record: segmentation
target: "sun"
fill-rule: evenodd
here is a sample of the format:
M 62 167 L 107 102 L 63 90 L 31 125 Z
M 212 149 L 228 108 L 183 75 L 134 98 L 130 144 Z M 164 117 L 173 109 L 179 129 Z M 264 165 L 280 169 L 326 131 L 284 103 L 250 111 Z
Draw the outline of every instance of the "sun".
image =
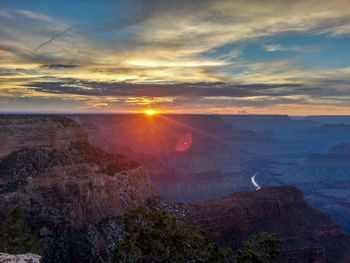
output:
M 147 110 L 144 112 L 148 115 L 153 115 L 157 113 L 155 110 Z

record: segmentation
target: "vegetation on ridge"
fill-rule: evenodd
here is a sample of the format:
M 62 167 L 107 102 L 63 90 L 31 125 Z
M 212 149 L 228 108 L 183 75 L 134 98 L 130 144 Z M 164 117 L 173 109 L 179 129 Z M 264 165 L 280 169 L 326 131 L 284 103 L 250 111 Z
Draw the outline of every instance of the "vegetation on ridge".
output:
M 252 235 L 249 240 L 243 243 L 243 249 L 237 251 L 237 255 L 236 258 L 238 263 L 275 263 L 279 262 L 277 259 L 280 254 L 280 242 L 275 234 L 269 234 L 263 231 L 263 233 Z
M 144 207 L 138 207 L 137 209 L 125 215 L 124 220 L 126 235 L 125 239 L 116 248 L 113 262 L 123 263 L 140 262 L 214 262 L 219 262 L 232 257 L 232 253 L 231 249 L 223 249 L 213 242 L 208 239 L 204 231 L 198 227 L 188 225 L 180 220 L 164 211 L 157 211 L 153 212 Z
M 216 263 L 223 262 L 252 263 L 275 263 L 280 253 L 279 247 L 280 243 L 275 234 L 262 233 L 257 235 L 253 235 L 248 241 L 244 242 L 243 249 L 238 251 L 235 259 L 230 248 L 221 248 L 215 243 L 208 238 L 205 231 L 198 227 L 189 225 L 164 211 L 152 211 L 144 207 L 138 207 L 137 209 L 125 215 L 124 221 L 126 236 L 124 240 L 115 248 L 113 262 L 116 263 L 139 263 L 144 262 L 163 263 L 167 262 L 171 263 L 198 262 Z
M 13 152 L 4 159 L 0 161 L 0 177 L 7 181 L 7 185 L 2 187 L 0 185 L 0 193 L 5 192 L 14 192 L 21 184 L 25 184 L 25 180 L 28 176 L 35 177 L 46 172 L 51 168 L 57 166 L 66 166 L 81 163 L 98 165 L 100 168 L 99 172 L 112 176 L 118 172 L 130 170 L 141 166 L 137 162 L 122 154 L 113 154 L 107 153 L 100 149 L 91 145 L 87 142 L 81 141 L 73 142 L 68 149 L 58 149 L 50 150 L 31 148 L 26 148 Z
M 41 243 L 38 239 L 36 235 L 31 232 L 31 228 L 24 222 L 25 217 L 24 210 L 22 206 L 18 206 L 13 209 L 7 211 L 6 219 L 0 222 L 0 252 L 12 254 L 22 254 L 31 252 L 37 254 L 42 254 Z

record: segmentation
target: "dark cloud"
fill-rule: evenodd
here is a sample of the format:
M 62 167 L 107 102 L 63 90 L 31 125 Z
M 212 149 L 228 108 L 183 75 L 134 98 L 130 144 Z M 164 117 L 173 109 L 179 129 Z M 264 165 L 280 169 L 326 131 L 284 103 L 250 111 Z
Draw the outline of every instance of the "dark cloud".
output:
M 139 98 L 172 97 L 173 99 L 167 103 L 166 108 L 177 106 L 196 105 L 197 108 L 212 108 L 219 104 L 221 108 L 228 108 L 232 106 L 247 107 L 255 107 L 259 108 L 276 105 L 296 104 L 303 105 L 340 105 L 349 100 L 350 92 L 348 88 L 342 89 L 337 86 L 336 82 L 332 82 L 332 88 L 325 85 L 331 83 L 327 79 L 323 85 L 321 79 L 317 85 L 303 84 L 239 84 L 220 82 L 176 83 L 178 84 L 136 84 L 124 82 L 103 82 L 83 81 L 76 79 L 67 78 L 49 82 L 33 82 L 27 85 L 37 92 L 62 95 L 75 95 L 99 97 L 101 100 L 104 97 L 114 97 L 121 100 L 131 97 Z M 344 84 L 341 80 L 339 83 Z
M 16 76 L 23 71 L 25 70 L 22 69 L 16 69 L 4 68 L 0 68 L 0 76 Z
M 46 82 L 33 82 L 26 85 L 36 91 L 57 94 L 69 94 L 93 96 L 105 96 L 128 97 L 215 97 L 238 97 L 261 96 L 285 96 L 299 93 L 296 90 L 302 86 L 299 84 L 235 84 L 219 82 L 186 83 L 172 84 L 137 84 L 122 82 L 113 83 L 99 82 L 83 81 L 72 79 L 65 79 L 64 81 Z
M 79 67 L 78 65 L 70 64 L 46 64 L 39 66 L 42 68 L 59 69 L 70 68 L 74 68 Z

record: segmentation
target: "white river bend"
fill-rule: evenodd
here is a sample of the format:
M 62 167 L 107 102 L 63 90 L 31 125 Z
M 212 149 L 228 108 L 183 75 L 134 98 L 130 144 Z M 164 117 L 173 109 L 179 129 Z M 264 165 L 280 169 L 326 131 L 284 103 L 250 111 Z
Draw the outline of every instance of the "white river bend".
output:
M 259 173 L 255 173 L 251 178 L 251 181 L 254 186 L 256 189 L 257 190 L 261 189 L 261 186 L 256 182 L 255 178 L 258 174 Z

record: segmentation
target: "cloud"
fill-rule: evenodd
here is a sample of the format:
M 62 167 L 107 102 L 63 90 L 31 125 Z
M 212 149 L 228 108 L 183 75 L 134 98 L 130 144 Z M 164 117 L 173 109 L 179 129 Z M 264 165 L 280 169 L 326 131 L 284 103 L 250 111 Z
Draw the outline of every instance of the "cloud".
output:
M 223 0 L 209 1 L 131 0 L 126 4 L 133 5 L 133 10 L 139 10 L 122 21 L 109 17 L 106 26 L 96 23 L 91 28 L 83 26 L 79 18 L 71 19 L 46 15 L 40 10 L 2 10 L 0 14 L 2 21 L 0 28 L 0 59 L 2 84 L 6 84 L 6 88 L 0 87 L 0 93 L 15 96 L 40 97 L 59 97 L 76 104 L 78 108 L 85 107 L 108 108 L 119 103 L 120 107 L 153 103 L 171 108 L 180 105 L 184 108 L 192 106 L 202 110 L 216 110 L 233 107 L 268 107 L 274 105 L 327 105 L 331 102 L 338 106 L 349 98 L 348 69 L 332 70 L 302 65 L 303 59 L 308 59 L 306 52 L 314 51 L 314 47 L 302 47 L 288 43 L 284 45 L 278 44 L 278 38 L 291 34 L 299 36 L 317 36 L 323 38 L 345 38 L 350 31 L 350 5 L 348 0 L 327 1 L 323 0 L 266 0 L 239 0 L 235 1 Z M 278 60 L 265 60 L 257 54 L 252 54 L 253 58 L 248 61 L 245 47 L 252 43 L 260 45 L 266 52 L 301 52 L 292 59 Z M 27 71 L 18 72 L 15 68 L 22 68 Z M 247 112 L 253 112 L 251 108 L 246 108 Z
M 298 52 L 302 51 L 302 48 L 300 47 L 291 47 L 289 48 L 283 47 L 279 44 L 265 44 L 262 46 L 264 50 L 268 52 L 283 51 L 293 51 Z
M 178 82 L 219 81 L 231 81 L 236 77 L 229 69 L 236 69 L 241 65 L 246 66 L 241 57 L 242 51 L 234 47 L 240 43 L 253 42 L 263 38 L 269 38 L 293 31 L 314 34 L 340 35 L 350 23 L 350 6 L 346 0 L 326 1 L 320 0 L 298 1 L 247 1 L 239 0 L 234 2 L 225 0 L 192 2 L 183 0 L 179 2 L 151 0 L 141 1 L 134 0 L 129 4 L 134 4 L 136 9 L 140 9 L 137 15 L 128 18 L 122 26 L 116 24 L 116 30 L 107 32 L 85 29 L 39 12 L 24 10 L 16 10 L 12 12 L 29 19 L 15 21 L 11 19 L 0 28 L 1 38 L 0 45 L 10 47 L 7 51 L 5 60 L 17 63 L 31 63 L 38 67 L 42 64 L 82 65 L 83 69 L 65 73 L 59 72 L 57 77 L 78 77 L 78 74 L 87 78 L 109 79 L 113 77 L 117 81 L 149 82 L 172 81 Z M 301 47 L 283 47 L 278 44 L 267 44 L 263 47 L 268 51 L 302 51 Z M 226 45 L 234 45 L 231 49 L 222 51 L 212 56 L 213 52 Z M 338 27 L 337 33 L 330 31 Z M 32 54 L 32 49 L 40 52 Z M 50 68 L 42 66 L 42 70 Z M 104 38 L 107 33 L 109 38 Z
M 272 44 L 264 44 L 262 45 L 262 49 L 267 52 L 290 52 L 309 53 L 314 53 L 320 51 L 320 48 L 315 46 L 288 46 L 288 47 L 280 45 L 281 44 L 276 44 L 270 43 Z
M 58 32 L 53 36 L 49 39 L 40 44 L 39 46 L 35 48 L 34 53 L 35 53 L 41 48 L 44 46 L 49 44 L 56 39 L 67 32 L 72 29 L 72 27 L 68 27 L 70 28 L 67 28 L 59 32 Z
M 49 16 L 41 13 L 37 13 L 27 10 L 15 10 L 15 12 L 32 19 L 44 21 L 44 22 L 55 23 L 58 21 Z
M 234 84 L 218 82 L 202 83 L 189 83 L 167 84 L 138 84 L 122 82 L 110 83 L 112 82 L 95 82 L 71 79 L 67 79 L 62 81 L 46 82 L 33 82 L 25 85 L 38 92 L 43 92 L 55 94 L 70 94 L 92 96 L 104 96 L 127 97 L 214 97 L 239 97 L 262 96 L 270 95 L 273 96 L 279 96 L 295 94 L 301 86 L 300 84 Z
M 310 73 L 300 72 L 294 77 L 298 80 L 303 79 L 302 82 L 296 83 L 292 78 L 289 83 L 272 83 L 268 84 L 254 83 L 249 84 L 236 82 L 202 82 L 190 83 L 141 83 L 119 82 L 93 81 L 69 78 L 65 79 L 43 79 L 39 81 L 33 80 L 29 83 L 25 85 L 28 89 L 41 94 L 48 94 L 60 96 L 78 96 L 88 98 L 94 97 L 111 101 L 117 101 L 130 105 L 135 105 L 156 104 L 157 100 L 160 104 L 166 104 L 168 109 L 177 106 L 185 107 L 191 105 L 196 108 L 206 105 L 207 109 L 215 109 L 225 108 L 230 106 L 241 107 L 254 107 L 259 108 L 285 104 L 302 105 L 312 105 L 316 106 L 327 105 L 342 105 L 344 108 L 349 103 L 350 95 L 350 83 L 346 77 L 349 73 L 349 68 L 338 70 L 323 71 Z M 273 67 L 271 72 L 261 73 L 265 76 L 274 73 Z M 270 68 L 265 65 L 261 65 L 262 68 Z M 276 69 L 282 66 L 276 65 Z M 250 79 L 254 79 L 251 75 Z
M 80 67 L 78 65 L 68 64 L 43 64 L 45 65 L 40 65 L 41 68 L 57 69 L 67 69 Z
M 299 32 L 316 31 L 319 33 L 321 29 L 331 28 L 335 25 L 350 25 L 350 4 L 346 1 L 341 0 L 335 1 L 322 1 L 318 0 L 304 1 L 235 1 L 235 2 L 223 0 L 224 1 L 202 1 L 195 4 L 191 1 L 183 1 L 179 4 L 174 4 L 169 1 L 144 1 L 144 12 L 142 21 L 138 20 L 138 25 L 144 25 L 145 30 L 141 35 L 142 39 L 147 43 L 168 43 L 185 39 L 189 47 L 195 44 L 206 50 L 230 43 L 234 43 L 252 40 L 292 31 Z M 172 21 L 176 21 L 175 25 Z
M 8 12 L 4 10 L 0 10 L 0 19 L 1 17 L 4 18 L 12 18 L 12 15 Z

